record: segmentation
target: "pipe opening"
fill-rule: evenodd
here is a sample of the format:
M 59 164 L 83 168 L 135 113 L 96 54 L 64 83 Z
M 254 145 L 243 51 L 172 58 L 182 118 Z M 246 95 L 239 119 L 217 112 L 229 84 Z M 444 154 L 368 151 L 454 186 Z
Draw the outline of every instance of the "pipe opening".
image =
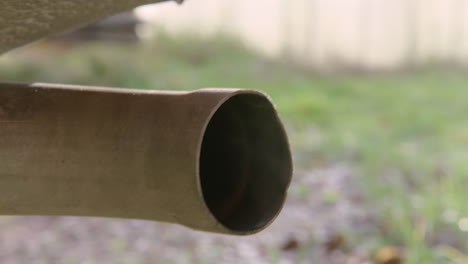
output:
M 222 104 L 213 116 L 206 129 L 201 148 L 200 163 L 200 180 L 204 199 L 209 209 L 219 222 L 232 231 L 241 233 L 258 231 L 265 227 L 274 219 L 281 209 L 284 201 L 292 170 L 292 163 L 286 134 L 274 108 L 268 98 L 259 94 L 239 94 L 232 97 Z

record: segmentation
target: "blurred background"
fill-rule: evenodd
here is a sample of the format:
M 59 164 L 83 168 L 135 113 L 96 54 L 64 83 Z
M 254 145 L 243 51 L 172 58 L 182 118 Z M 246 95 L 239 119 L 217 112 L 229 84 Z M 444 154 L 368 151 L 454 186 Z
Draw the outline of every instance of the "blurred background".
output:
M 168 90 L 192 90 L 205 87 L 229 87 L 256 88 L 271 95 L 287 127 L 294 153 L 295 175 L 284 210 L 273 225 L 261 233 L 247 237 L 235 237 L 198 232 L 176 225 L 135 220 L 67 217 L 23 216 L 0 216 L 0 262 L 5 263 L 123 263 L 127 264 L 172 263 L 319 263 L 356 264 L 443 263 L 468 264 L 468 2 L 460 0 L 189 0 L 179 6 L 172 2 L 146 6 L 105 20 L 89 27 L 30 45 L 0 57 L 0 81 L 47 82 Z

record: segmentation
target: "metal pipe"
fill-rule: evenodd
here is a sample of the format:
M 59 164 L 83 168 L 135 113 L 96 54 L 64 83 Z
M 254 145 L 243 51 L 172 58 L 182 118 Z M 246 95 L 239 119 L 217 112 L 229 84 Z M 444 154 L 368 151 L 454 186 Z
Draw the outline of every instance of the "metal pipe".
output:
M 194 92 L 138 90 L 44 84 L 26 84 L 0 83 L 0 215 L 63 215 L 132 218 L 171 222 L 206 231 L 233 234 L 250 234 L 260 231 L 271 223 L 282 207 L 292 173 L 292 162 L 286 134 L 273 105 L 265 94 L 253 90 L 205 88 Z

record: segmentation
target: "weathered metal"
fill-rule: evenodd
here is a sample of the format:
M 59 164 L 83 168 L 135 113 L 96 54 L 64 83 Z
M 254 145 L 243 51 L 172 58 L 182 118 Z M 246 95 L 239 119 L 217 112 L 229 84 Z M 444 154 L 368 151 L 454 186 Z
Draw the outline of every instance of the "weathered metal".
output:
M 93 22 L 116 13 L 131 9 L 139 5 L 166 1 L 164 0 L 100 0 L 96 1 L 90 0 L 2 0 L 0 3 L 0 54 L 12 49 L 45 37 L 77 28 Z
M 42 84 L 22 84 L 0 83 L 0 215 L 63 215 L 135 218 L 177 223 L 200 230 L 232 234 L 250 234 L 261 230 L 271 223 L 282 207 L 292 172 L 291 156 L 285 132 L 273 105 L 263 93 L 251 90 L 229 89 L 204 89 L 193 92 L 155 91 Z

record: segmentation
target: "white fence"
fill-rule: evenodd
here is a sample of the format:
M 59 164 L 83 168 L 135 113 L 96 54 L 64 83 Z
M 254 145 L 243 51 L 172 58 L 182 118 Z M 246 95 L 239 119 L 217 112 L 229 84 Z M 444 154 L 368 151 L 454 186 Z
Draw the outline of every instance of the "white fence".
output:
M 346 66 L 382 69 L 399 67 L 404 65 L 440 61 L 445 61 L 461 63 L 468 62 L 468 0 L 282 0 L 188 0 L 181 7 L 172 2 L 140 8 L 137 12 L 172 33 L 191 31 L 203 34 L 211 34 L 221 32 L 233 34 L 260 51 L 275 56 L 286 53 L 312 65 L 324 67 L 331 66 Z

